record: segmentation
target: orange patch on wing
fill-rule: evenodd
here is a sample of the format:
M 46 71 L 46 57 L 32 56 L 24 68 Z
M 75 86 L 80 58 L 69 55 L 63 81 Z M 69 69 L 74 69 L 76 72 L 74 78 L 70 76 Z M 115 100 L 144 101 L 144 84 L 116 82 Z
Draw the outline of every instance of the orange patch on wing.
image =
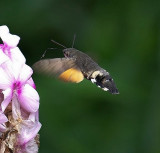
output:
M 81 71 L 78 70 L 73 68 L 71 68 L 67 70 L 61 74 L 60 74 L 59 78 L 64 81 L 69 82 L 79 83 L 80 82 L 84 79 L 84 77 Z

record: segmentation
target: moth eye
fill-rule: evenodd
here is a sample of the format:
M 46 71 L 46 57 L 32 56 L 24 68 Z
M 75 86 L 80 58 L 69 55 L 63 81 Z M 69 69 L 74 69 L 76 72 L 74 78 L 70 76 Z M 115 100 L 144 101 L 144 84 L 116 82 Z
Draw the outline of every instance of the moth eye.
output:
M 69 52 L 65 51 L 63 52 L 65 57 L 69 57 Z

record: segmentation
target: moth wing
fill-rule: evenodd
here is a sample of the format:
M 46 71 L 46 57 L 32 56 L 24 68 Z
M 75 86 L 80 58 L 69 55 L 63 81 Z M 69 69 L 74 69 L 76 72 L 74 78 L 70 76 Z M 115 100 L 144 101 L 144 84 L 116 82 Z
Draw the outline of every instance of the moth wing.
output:
M 62 80 L 68 82 L 72 82 L 77 83 L 83 80 L 84 78 L 83 74 L 82 73 L 79 69 L 75 63 L 75 60 L 67 58 L 55 58 L 53 59 L 47 59 L 41 60 L 37 62 L 33 65 L 33 69 L 38 72 L 46 74 L 50 76 L 56 76 L 60 78 Z
M 64 81 L 69 82 L 79 83 L 80 82 L 84 79 L 84 77 L 81 71 L 75 68 L 71 68 L 67 70 L 60 74 L 59 78 Z

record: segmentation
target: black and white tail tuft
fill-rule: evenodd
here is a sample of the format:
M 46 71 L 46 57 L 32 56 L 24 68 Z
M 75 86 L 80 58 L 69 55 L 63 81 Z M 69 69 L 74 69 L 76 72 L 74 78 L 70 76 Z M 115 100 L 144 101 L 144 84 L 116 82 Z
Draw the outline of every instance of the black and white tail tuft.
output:
M 104 91 L 108 91 L 113 94 L 119 94 L 118 89 L 117 89 L 115 84 L 113 80 L 110 75 L 98 75 L 94 78 L 90 78 L 90 81 L 95 84 L 99 87 L 103 89 Z

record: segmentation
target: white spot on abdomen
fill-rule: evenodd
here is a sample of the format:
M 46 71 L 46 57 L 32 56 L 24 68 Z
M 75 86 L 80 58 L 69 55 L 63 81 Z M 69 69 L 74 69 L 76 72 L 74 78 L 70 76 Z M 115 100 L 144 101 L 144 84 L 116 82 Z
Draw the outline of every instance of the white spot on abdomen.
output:
M 108 91 L 110 89 L 106 88 L 101 88 L 105 91 Z
M 91 79 L 91 82 L 94 83 L 97 81 L 95 79 Z

